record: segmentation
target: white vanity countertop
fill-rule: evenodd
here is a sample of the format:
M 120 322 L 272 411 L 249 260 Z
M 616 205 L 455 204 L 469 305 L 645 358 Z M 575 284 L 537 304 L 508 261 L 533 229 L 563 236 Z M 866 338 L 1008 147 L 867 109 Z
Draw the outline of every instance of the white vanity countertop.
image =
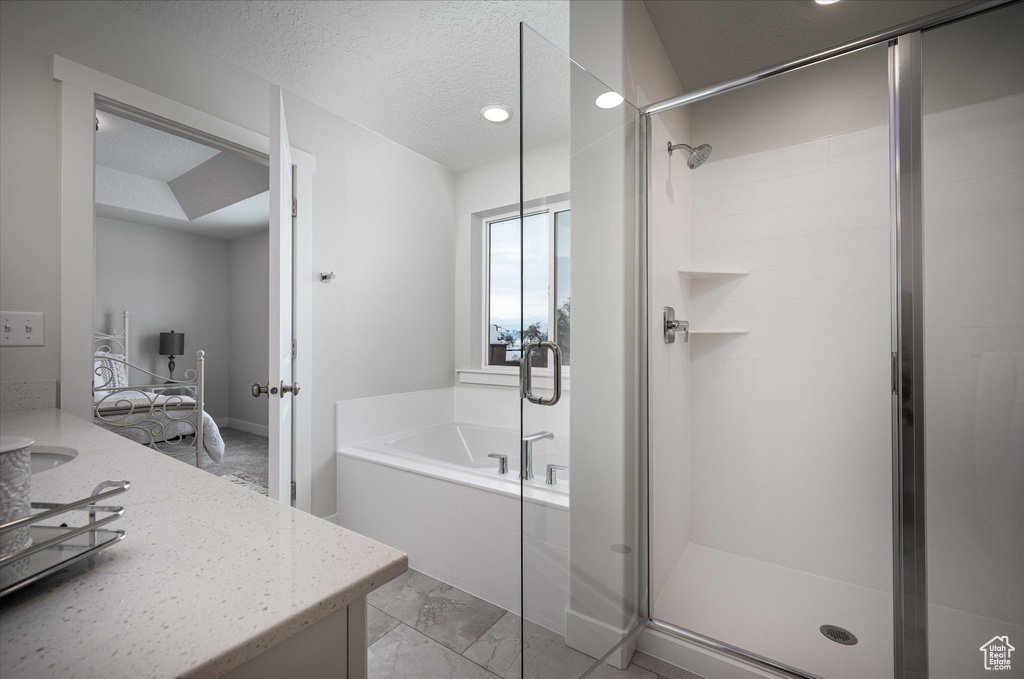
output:
M 102 552 L 91 570 L 82 563 L 0 600 L 0 675 L 7 679 L 26 677 L 213 677 L 221 675 L 393 579 L 407 570 L 407 557 L 399 551 L 156 452 L 56 409 L 2 413 L 0 433 L 32 437 L 38 445 L 65 446 L 79 450 L 76 460 L 33 476 L 32 500 L 66 502 L 87 496 L 98 483 L 111 479 L 131 481 L 131 489 L 104 502 L 124 506 L 126 515 L 109 526 L 126 531 L 125 539 Z

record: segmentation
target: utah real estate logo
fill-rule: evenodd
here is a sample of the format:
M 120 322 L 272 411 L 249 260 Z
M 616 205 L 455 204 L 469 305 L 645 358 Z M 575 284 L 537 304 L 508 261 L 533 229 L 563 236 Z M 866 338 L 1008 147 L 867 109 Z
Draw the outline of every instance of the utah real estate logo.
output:
M 979 648 L 983 654 L 984 670 L 1007 671 L 1011 669 L 1011 654 L 1015 649 L 1009 642 L 1008 636 L 1003 635 L 995 637 Z

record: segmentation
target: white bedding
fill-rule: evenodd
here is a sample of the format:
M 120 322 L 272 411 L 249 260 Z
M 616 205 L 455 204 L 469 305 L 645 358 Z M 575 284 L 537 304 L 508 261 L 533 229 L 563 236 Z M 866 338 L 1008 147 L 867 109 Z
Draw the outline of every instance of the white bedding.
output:
M 112 392 L 108 395 L 96 394 L 100 397 L 95 404 L 98 423 L 148 447 L 154 434 L 158 437 L 156 442 L 173 441 L 176 437 L 192 435 L 195 431 L 194 414 L 195 400 L 188 396 L 171 395 L 167 396 L 133 390 Z M 203 411 L 203 447 L 209 457 L 217 464 L 223 460 L 224 443 L 213 417 Z M 130 426 L 139 422 L 139 428 Z

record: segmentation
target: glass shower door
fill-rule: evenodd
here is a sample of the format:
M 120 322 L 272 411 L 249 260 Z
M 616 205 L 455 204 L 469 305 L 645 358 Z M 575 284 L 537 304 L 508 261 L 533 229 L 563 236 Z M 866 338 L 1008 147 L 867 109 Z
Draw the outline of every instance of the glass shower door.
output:
M 656 627 L 699 645 L 699 650 L 682 650 L 678 660 L 713 677 L 730 671 L 710 649 L 724 648 L 745 661 L 785 667 L 784 676 L 883 679 L 893 676 L 892 433 L 888 50 L 879 45 L 650 116 L 647 182 L 652 326 L 667 306 L 689 324 L 688 337 L 677 332 L 671 344 L 652 328 L 649 339 L 650 383 L 651 608 Z M 714 149 L 704 159 L 665 147 L 682 143 Z
M 642 537 L 638 522 L 639 452 L 636 409 L 638 400 L 637 276 L 637 110 L 526 25 L 521 34 L 521 103 L 522 319 L 521 336 L 524 347 L 522 418 L 522 630 L 523 676 L 550 679 L 581 676 L 619 645 L 640 623 Z M 606 660 L 623 668 L 631 655 L 624 649 Z
M 953 679 L 1024 674 L 1024 198 L 1024 5 L 1016 5 L 924 33 L 922 39 L 922 289 L 915 291 L 923 297 L 924 426 L 929 672 L 930 679 Z

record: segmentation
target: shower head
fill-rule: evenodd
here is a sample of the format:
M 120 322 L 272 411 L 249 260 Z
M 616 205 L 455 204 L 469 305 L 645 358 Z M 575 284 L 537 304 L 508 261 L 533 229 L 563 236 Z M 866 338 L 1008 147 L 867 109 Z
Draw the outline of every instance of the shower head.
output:
M 695 169 L 704 163 L 712 153 L 712 147 L 708 144 L 703 144 L 694 148 L 686 144 L 672 144 L 670 140 L 667 145 L 668 152 L 670 157 L 675 149 L 684 149 L 689 153 L 688 157 L 687 164 L 690 169 Z

